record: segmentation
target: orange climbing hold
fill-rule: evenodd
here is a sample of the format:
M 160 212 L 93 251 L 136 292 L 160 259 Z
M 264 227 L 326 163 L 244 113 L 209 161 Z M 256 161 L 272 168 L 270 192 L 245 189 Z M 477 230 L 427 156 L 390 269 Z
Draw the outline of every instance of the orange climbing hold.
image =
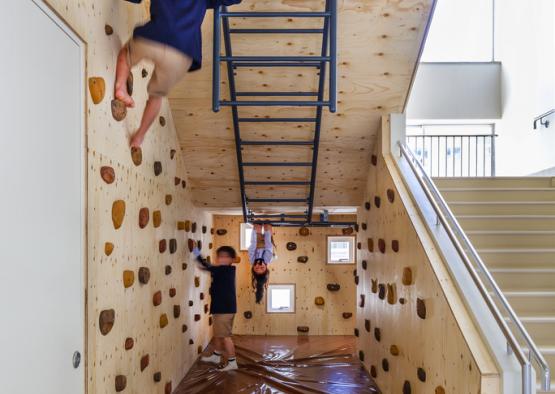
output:
M 94 104 L 98 104 L 104 99 L 106 89 L 105 84 L 105 80 L 101 77 L 91 77 L 88 81 L 90 95 Z
M 113 224 L 115 229 L 119 229 L 122 226 L 125 214 L 126 206 L 125 202 L 122 200 L 115 200 L 112 206 L 112 218 Z

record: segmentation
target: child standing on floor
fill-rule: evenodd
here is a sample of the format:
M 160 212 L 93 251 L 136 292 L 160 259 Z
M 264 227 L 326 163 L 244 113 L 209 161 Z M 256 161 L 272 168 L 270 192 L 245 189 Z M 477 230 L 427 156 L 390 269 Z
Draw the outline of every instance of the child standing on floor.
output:
M 216 256 L 216 262 L 212 265 L 203 259 L 199 249 L 195 248 L 193 252 L 202 269 L 210 272 L 212 279 L 210 290 L 211 299 L 210 312 L 213 317 L 213 341 L 207 350 L 212 354 L 209 356 L 202 356 L 201 360 L 205 362 L 210 362 L 218 364 L 218 368 L 223 371 L 234 370 L 238 368 L 232 336 L 233 321 L 237 310 L 236 295 L 236 268 L 233 264 L 236 260 L 236 252 L 231 246 L 223 246 L 217 249 Z
M 177 84 L 188 71 L 193 71 L 201 68 L 202 53 L 201 32 L 201 27 L 207 8 L 224 5 L 238 4 L 243 0 L 151 0 L 150 7 L 151 20 L 145 24 L 136 28 L 130 41 L 124 45 L 118 55 L 114 93 L 115 98 L 124 103 L 126 107 L 134 107 L 135 103 L 127 91 L 127 81 L 132 67 L 144 59 L 151 61 L 155 66 L 147 88 L 149 96 L 140 125 L 130 141 L 131 147 L 140 147 L 148 130 L 158 115 L 160 110 L 163 97 L 167 96 L 171 88 Z M 133 3 L 141 4 L 142 0 L 126 0 Z
M 272 261 L 274 257 L 274 248 L 272 233 L 272 226 L 266 223 L 263 228 L 261 224 L 255 224 L 252 232 L 251 241 L 248 251 L 251 268 L 252 285 L 255 292 L 256 303 L 261 303 L 264 293 L 264 292 L 268 285 L 270 273 L 268 266 Z M 264 233 L 262 233 L 262 229 L 264 229 Z

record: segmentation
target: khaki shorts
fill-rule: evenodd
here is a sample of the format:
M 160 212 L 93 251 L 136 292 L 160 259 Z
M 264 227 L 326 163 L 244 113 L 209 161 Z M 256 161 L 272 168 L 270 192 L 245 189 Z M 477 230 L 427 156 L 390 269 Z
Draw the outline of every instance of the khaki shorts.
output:
M 226 338 L 232 336 L 232 331 L 235 314 L 213 314 L 213 336 L 216 338 Z
M 128 51 L 128 62 L 131 68 L 144 59 L 151 61 L 154 65 L 154 70 L 147 89 L 150 96 L 167 96 L 171 88 L 177 84 L 184 76 L 190 68 L 192 63 L 192 58 L 172 47 L 157 42 L 142 38 L 133 38 L 126 44 Z

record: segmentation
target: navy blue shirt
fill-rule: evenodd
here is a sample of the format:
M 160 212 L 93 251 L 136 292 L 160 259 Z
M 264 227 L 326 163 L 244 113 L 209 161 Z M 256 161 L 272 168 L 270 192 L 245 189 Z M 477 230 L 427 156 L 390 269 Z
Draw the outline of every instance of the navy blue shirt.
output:
M 210 289 L 211 300 L 210 311 L 211 314 L 234 314 L 237 312 L 236 291 L 236 267 L 232 265 L 224 266 L 213 266 L 199 256 L 196 260 L 201 263 L 204 269 L 211 273 L 212 281 Z
M 213 8 L 214 6 L 238 4 L 243 0 L 152 0 L 150 7 L 151 20 L 144 25 L 135 28 L 133 36 L 143 38 L 161 43 L 172 47 L 182 52 L 192 58 L 193 62 L 190 71 L 192 71 L 200 68 L 202 63 L 202 39 L 201 26 L 205 16 L 207 8 Z M 133 3 L 141 3 L 143 0 L 126 0 Z

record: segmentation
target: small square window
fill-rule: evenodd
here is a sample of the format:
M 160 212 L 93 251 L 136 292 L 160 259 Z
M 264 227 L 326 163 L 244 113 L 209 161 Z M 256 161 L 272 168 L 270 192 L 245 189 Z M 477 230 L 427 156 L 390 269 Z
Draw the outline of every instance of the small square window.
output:
M 267 299 L 267 313 L 295 313 L 295 284 L 270 284 L 268 288 Z
M 327 264 L 354 264 L 356 260 L 355 253 L 355 236 L 328 236 L 327 241 Z
M 254 227 L 250 224 L 246 223 L 241 223 L 240 226 L 240 250 L 243 251 L 249 250 L 248 249 L 250 245 L 253 228 Z

